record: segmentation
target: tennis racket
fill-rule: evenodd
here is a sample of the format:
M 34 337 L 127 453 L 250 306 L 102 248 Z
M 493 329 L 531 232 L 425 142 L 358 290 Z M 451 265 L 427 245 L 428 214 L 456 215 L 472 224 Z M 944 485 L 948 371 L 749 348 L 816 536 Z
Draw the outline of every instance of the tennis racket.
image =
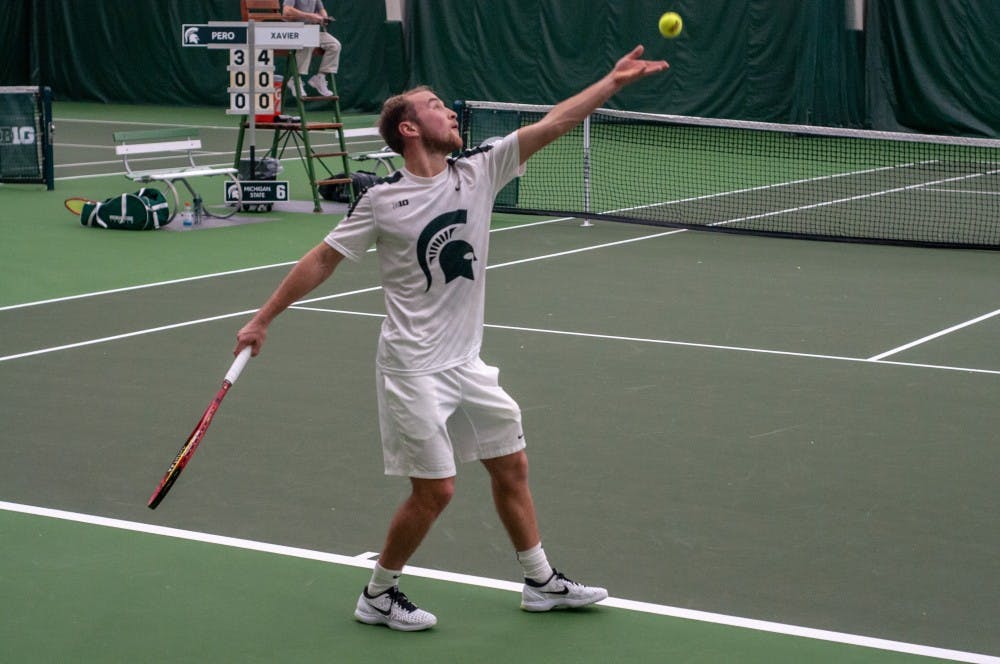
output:
M 228 391 L 238 378 L 250 357 L 251 347 L 246 347 L 241 351 L 232 364 L 225 376 L 222 386 L 210 404 L 176 456 L 148 501 L 147 506 L 151 509 L 155 509 L 165 497 L 195 452 L 202 440 L 212 420 Z
M 73 197 L 65 200 L 64 202 L 65 208 L 75 215 L 79 216 L 81 213 L 85 204 L 96 204 L 96 201 L 80 197 Z

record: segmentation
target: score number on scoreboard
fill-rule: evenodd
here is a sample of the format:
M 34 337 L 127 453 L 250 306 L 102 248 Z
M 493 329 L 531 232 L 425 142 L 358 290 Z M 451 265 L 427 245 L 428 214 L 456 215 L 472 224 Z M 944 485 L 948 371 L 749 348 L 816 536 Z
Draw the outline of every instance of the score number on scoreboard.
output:
M 279 108 L 278 92 L 274 85 L 274 55 L 272 49 L 254 49 L 254 83 L 253 106 L 251 110 L 250 89 L 250 52 L 248 48 L 229 48 L 230 62 L 228 68 L 230 79 L 228 91 L 229 95 L 229 108 L 226 114 L 237 115 L 264 115 L 276 113 L 275 109 Z

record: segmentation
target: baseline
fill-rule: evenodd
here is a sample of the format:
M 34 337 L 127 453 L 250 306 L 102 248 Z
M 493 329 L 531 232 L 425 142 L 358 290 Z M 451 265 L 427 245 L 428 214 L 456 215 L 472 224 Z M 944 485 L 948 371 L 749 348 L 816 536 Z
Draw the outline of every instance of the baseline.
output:
M 799 626 L 609 597 L 601 605 L 632 611 L 818 640 L 889 651 L 977 664 L 1000 664 L 1000 658 L 988 655 Z M 353 567 L 372 569 L 374 564 L 366 552 L 360 556 L 350 556 L 193 531 L 47 508 L 0 501 L 0 510 L 138 532 L 317 561 Z M 521 592 L 521 584 L 502 580 L 418 567 L 407 566 L 407 575 L 459 584 L 516 592 Z

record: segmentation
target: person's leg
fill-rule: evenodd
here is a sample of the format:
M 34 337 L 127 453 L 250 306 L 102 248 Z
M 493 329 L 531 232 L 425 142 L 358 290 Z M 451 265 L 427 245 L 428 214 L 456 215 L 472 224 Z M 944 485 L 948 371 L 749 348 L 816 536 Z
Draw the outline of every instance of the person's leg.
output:
M 411 478 L 411 494 L 397 509 L 390 523 L 384 546 L 373 571 L 372 578 L 359 597 L 355 613 L 356 619 L 369 624 L 385 624 L 394 629 L 409 631 L 426 629 L 436 624 L 436 616 L 415 606 L 398 588 L 396 583 L 407 561 L 416 550 L 450 500 L 454 492 L 454 477 L 441 479 Z
M 299 74 L 299 83 L 297 86 L 293 77 L 286 84 L 293 95 L 298 96 L 303 96 L 307 93 L 304 88 L 311 64 L 312 52 L 312 48 L 302 48 L 295 51 L 296 67 Z
M 338 40 L 327 33 L 320 32 L 320 46 L 324 51 L 316 74 L 308 79 L 308 83 L 322 96 L 332 96 L 334 92 L 328 87 L 327 74 L 334 74 L 338 71 L 341 48 L 341 44 Z
M 320 32 L 320 46 L 324 52 L 317 71 L 323 74 L 336 74 L 339 69 L 339 62 L 342 49 L 341 42 L 327 32 Z
M 454 493 L 454 477 L 440 479 L 431 479 L 411 478 L 411 494 L 399 507 L 391 520 L 383 549 L 379 557 L 379 563 L 383 568 L 401 570 L 407 561 L 416 550 L 438 517 L 449 503 Z
M 447 434 L 446 421 L 457 395 L 453 385 L 442 375 L 397 376 L 387 375 L 376 369 L 376 388 L 386 474 L 410 477 L 411 493 L 397 509 L 390 523 L 384 544 L 370 580 L 358 599 L 355 618 L 368 624 L 385 624 L 394 629 L 419 630 L 433 626 L 437 619 L 428 612 L 418 608 L 401 592 L 396 584 L 407 561 L 417 549 L 453 496 L 456 470 L 452 448 Z
M 312 48 L 302 48 L 297 50 L 295 55 L 298 71 L 303 81 L 308 75 L 312 57 Z
M 514 546 L 525 577 L 521 607 L 528 611 L 547 611 L 555 608 L 578 607 L 591 604 L 607 598 L 607 591 L 603 588 L 586 586 L 572 581 L 551 567 L 541 546 L 535 510 L 528 482 L 528 463 L 526 453 L 522 450 L 512 454 L 481 460 L 490 475 L 494 501 L 499 516 Z
M 540 541 L 536 515 L 532 497 L 528 483 L 528 462 L 526 452 L 522 450 L 515 453 L 482 461 L 490 476 L 493 499 L 499 517 L 517 551 L 526 551 L 536 546 Z

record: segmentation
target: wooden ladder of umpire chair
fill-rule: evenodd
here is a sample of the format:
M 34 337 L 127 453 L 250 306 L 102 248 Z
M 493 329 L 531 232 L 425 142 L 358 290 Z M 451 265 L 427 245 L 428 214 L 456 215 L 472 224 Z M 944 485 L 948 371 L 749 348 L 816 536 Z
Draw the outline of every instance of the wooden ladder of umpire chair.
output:
M 319 189 L 322 184 L 351 184 L 349 157 L 345 139 L 335 76 L 330 74 L 333 96 L 305 96 L 293 94 L 298 112 L 298 119 L 286 119 L 269 122 L 257 122 L 255 126 L 260 129 L 273 130 L 272 144 L 268 155 L 279 160 L 290 140 L 294 142 L 304 163 L 308 175 L 315 212 L 322 212 Z M 281 0 L 240 0 L 243 21 L 284 21 L 281 11 Z M 305 89 L 298 68 L 294 50 L 279 49 L 274 51 L 275 60 L 280 56 L 286 57 L 286 71 L 283 95 L 289 90 L 288 82 L 295 86 L 296 92 Z M 333 122 L 311 122 L 307 120 L 305 102 L 333 102 Z M 310 133 L 315 131 L 332 131 L 336 133 L 338 148 L 328 152 L 318 152 L 313 149 Z M 249 118 L 241 121 L 236 150 L 236 168 L 242 153 L 245 133 L 249 126 Z M 338 176 L 326 164 L 325 159 L 339 160 L 341 167 Z M 318 179 L 316 173 L 316 163 L 325 171 L 326 176 Z M 347 186 L 346 190 L 352 203 L 354 199 L 353 187 Z M 322 49 L 314 49 L 314 53 L 322 53 Z

